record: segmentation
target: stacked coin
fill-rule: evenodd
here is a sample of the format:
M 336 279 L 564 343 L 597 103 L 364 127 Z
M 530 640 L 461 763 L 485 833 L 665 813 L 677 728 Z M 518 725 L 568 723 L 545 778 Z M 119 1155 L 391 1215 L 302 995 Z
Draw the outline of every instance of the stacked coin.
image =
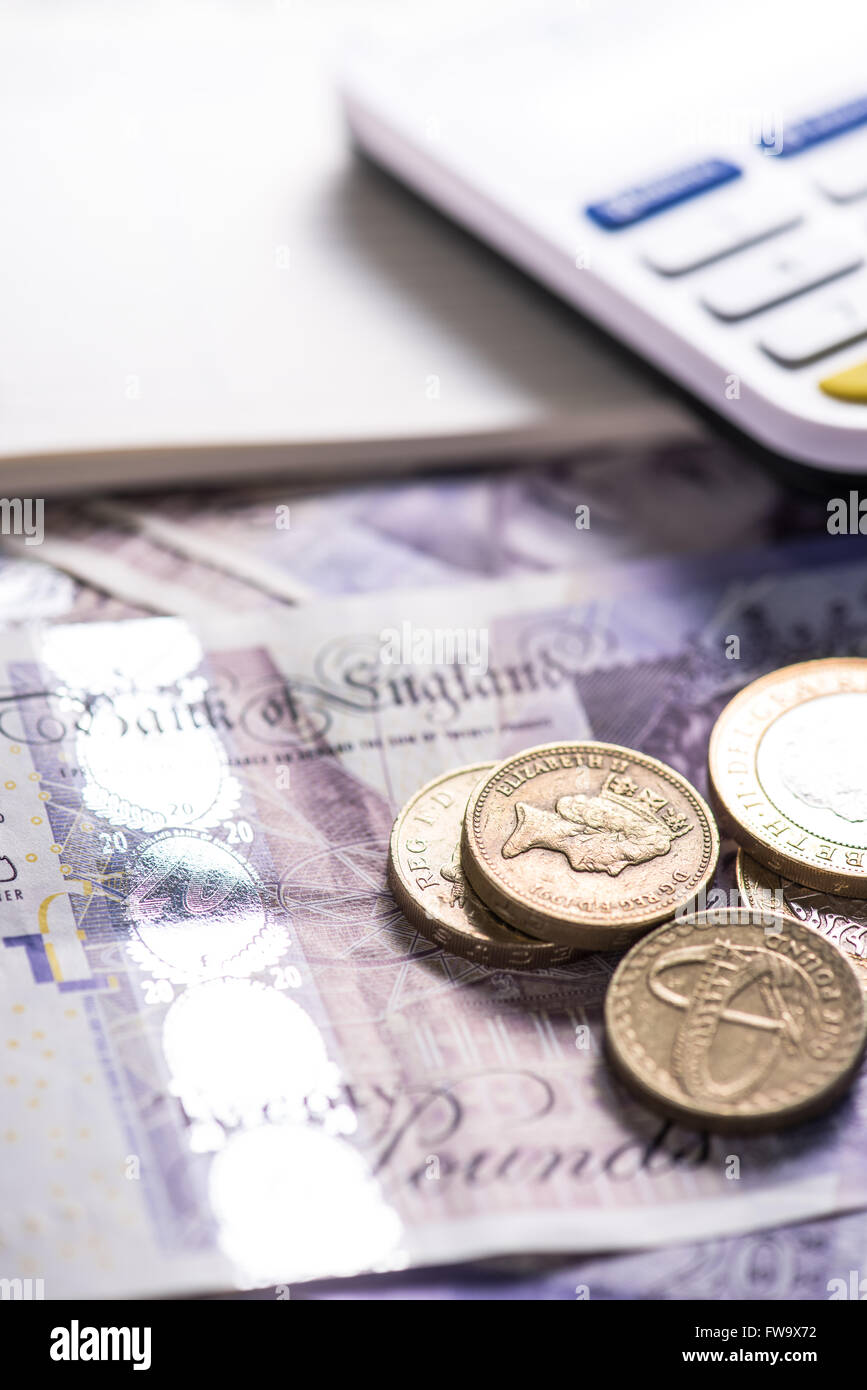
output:
M 394 897 L 407 919 L 429 940 L 458 955 L 487 966 L 511 969 L 538 969 L 564 963 L 578 954 L 571 946 L 538 939 L 507 924 L 486 907 L 466 881 L 460 853 L 461 829 L 468 798 L 481 779 L 485 779 L 497 764 L 486 763 L 460 767 L 424 785 L 405 805 L 393 824 L 387 874 Z
M 699 895 L 714 873 L 720 842 L 707 804 L 678 772 L 651 757 L 617 745 L 582 740 L 537 746 L 498 763 L 460 768 L 426 785 L 410 799 L 395 821 L 390 848 L 388 881 L 407 918 L 432 941 L 481 963 L 512 968 L 538 968 L 567 961 L 582 951 L 623 948 Z
M 747 908 L 695 913 L 716 867 L 720 841 L 714 816 L 695 788 L 673 768 L 636 750 L 591 740 L 535 746 L 502 761 L 458 768 L 426 784 L 408 801 L 393 824 L 388 871 L 392 893 L 407 917 L 428 940 L 480 964 L 507 969 L 538 969 L 564 964 L 585 951 L 630 948 L 608 988 L 605 1014 L 608 1055 L 629 1088 L 651 1107 L 668 1116 L 714 1129 L 774 1128 L 816 1113 L 839 1095 L 854 1075 L 867 1040 L 867 968 L 860 977 L 848 958 L 867 949 L 867 759 L 855 737 L 856 723 L 867 715 L 867 661 L 811 662 L 775 673 L 744 689 L 720 715 L 710 741 L 710 783 L 720 819 L 756 860 L 740 855 L 738 873 Z M 840 931 L 822 931 L 823 914 L 841 920 L 825 893 L 860 895 L 860 907 L 844 901 Z
M 711 799 L 722 829 L 738 842 L 737 876 L 744 907 L 696 915 L 655 931 L 629 953 L 615 974 L 606 998 L 606 1038 L 610 1058 L 630 1088 L 649 1105 L 667 1116 L 720 1129 L 771 1129 L 817 1114 L 841 1094 L 853 1078 L 867 1041 L 867 742 L 867 659 L 816 660 L 783 668 L 750 683 L 722 710 L 711 733 L 708 758 Z

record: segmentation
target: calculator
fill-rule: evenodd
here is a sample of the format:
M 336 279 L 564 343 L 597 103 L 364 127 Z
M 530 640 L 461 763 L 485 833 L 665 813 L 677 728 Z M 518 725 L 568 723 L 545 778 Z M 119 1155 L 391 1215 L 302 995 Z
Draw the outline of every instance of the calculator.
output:
M 867 471 L 867 5 L 864 1 L 728 0 L 724 6 L 677 0 L 578 0 L 504 7 L 469 22 L 458 10 L 451 24 L 438 11 L 431 33 L 356 45 L 343 66 L 342 97 L 354 138 L 367 154 L 635 351 L 748 436 L 784 458 L 832 470 Z

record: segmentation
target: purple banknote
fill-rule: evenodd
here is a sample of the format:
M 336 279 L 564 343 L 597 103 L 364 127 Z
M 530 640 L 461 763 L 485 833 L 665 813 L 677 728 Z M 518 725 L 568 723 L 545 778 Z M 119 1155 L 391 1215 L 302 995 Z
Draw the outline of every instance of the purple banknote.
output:
M 547 739 L 597 736 L 661 756 L 703 787 L 708 731 L 721 705 L 747 678 L 789 659 L 862 649 L 867 635 L 867 573 L 845 543 L 703 571 L 700 563 L 624 577 L 621 590 L 588 594 L 586 582 L 563 576 L 462 588 L 393 594 L 189 624 L 173 619 L 65 626 L 7 640 L 0 707 L 3 1080 L 2 1277 L 41 1280 L 47 1295 L 164 1293 L 274 1284 L 525 1251 L 614 1251 L 725 1236 L 856 1208 L 864 1202 L 866 1093 L 862 1084 L 832 1115 L 780 1136 L 714 1138 L 660 1122 L 627 1096 L 604 1063 L 601 1006 L 616 958 L 596 953 L 568 966 L 517 974 L 468 963 L 434 947 L 402 918 L 385 884 L 386 850 L 393 813 L 418 785 L 455 764 L 495 759 Z

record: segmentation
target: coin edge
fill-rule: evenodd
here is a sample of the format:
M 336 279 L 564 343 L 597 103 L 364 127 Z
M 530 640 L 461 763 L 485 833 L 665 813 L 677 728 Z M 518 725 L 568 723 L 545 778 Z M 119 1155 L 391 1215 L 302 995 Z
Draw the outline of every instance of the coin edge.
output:
M 524 970 L 543 970 L 567 964 L 581 954 L 573 945 L 529 935 L 528 948 L 517 943 L 492 943 L 483 960 L 457 948 L 477 939 L 484 950 L 484 939 L 464 935 L 456 928 L 428 916 L 414 897 L 404 878 L 398 851 L 398 832 L 408 809 L 425 795 L 452 777 L 480 769 L 480 779 L 498 764 L 489 760 L 478 763 L 462 764 L 436 776 L 420 786 L 403 804 L 394 819 L 389 839 L 386 875 L 389 888 L 398 907 L 407 919 L 435 948 L 446 950 L 473 964 L 495 969 Z M 511 959 L 512 954 L 529 948 L 540 951 L 550 946 L 553 959 L 542 961 L 516 962 Z M 429 930 L 431 926 L 438 928 L 446 940 L 432 940 Z M 482 899 L 483 905 L 496 916 L 487 903 Z M 504 920 L 504 926 L 520 930 Z

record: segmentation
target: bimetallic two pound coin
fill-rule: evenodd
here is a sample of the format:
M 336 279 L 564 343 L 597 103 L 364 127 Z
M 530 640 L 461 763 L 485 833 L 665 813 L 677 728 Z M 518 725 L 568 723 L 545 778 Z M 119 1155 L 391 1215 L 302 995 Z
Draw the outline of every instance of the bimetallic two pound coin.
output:
M 736 870 L 738 884 L 744 903 L 755 910 L 784 913 L 816 931 L 848 956 L 857 970 L 863 989 L 867 992 L 867 901 L 842 898 L 799 884 L 764 867 L 740 850 L 737 855 Z
M 693 900 L 708 883 L 716 865 L 720 842 L 711 813 L 698 792 L 674 769 L 637 751 L 597 741 L 546 743 L 499 763 L 473 792 L 466 807 L 462 840 L 462 863 L 471 886 L 495 914 L 530 934 L 586 950 L 621 948 Z
M 712 799 L 722 825 L 756 861 L 795 881 L 847 899 L 867 897 L 867 658 L 830 658 L 785 667 L 749 684 L 724 708 L 713 729 L 709 749 L 709 770 Z
M 772 919 L 745 909 L 723 909 L 672 922 L 648 935 L 626 955 L 612 978 L 605 1000 L 606 1041 L 612 1062 L 630 1089 L 651 1108 L 667 1116 L 702 1128 L 741 1131 L 778 1128 L 818 1113 L 840 1096 L 853 1078 L 867 1039 L 864 996 L 853 966 L 830 942 L 784 915 Z
M 395 820 L 391 838 L 388 871 L 389 886 L 406 918 L 431 942 L 479 964 L 503 969 L 542 969 L 570 961 L 577 952 L 562 944 L 539 941 L 498 920 L 478 898 L 464 878 L 459 847 L 464 810 L 470 793 L 495 764 L 487 763 L 458 768 L 426 784 L 408 801 Z

